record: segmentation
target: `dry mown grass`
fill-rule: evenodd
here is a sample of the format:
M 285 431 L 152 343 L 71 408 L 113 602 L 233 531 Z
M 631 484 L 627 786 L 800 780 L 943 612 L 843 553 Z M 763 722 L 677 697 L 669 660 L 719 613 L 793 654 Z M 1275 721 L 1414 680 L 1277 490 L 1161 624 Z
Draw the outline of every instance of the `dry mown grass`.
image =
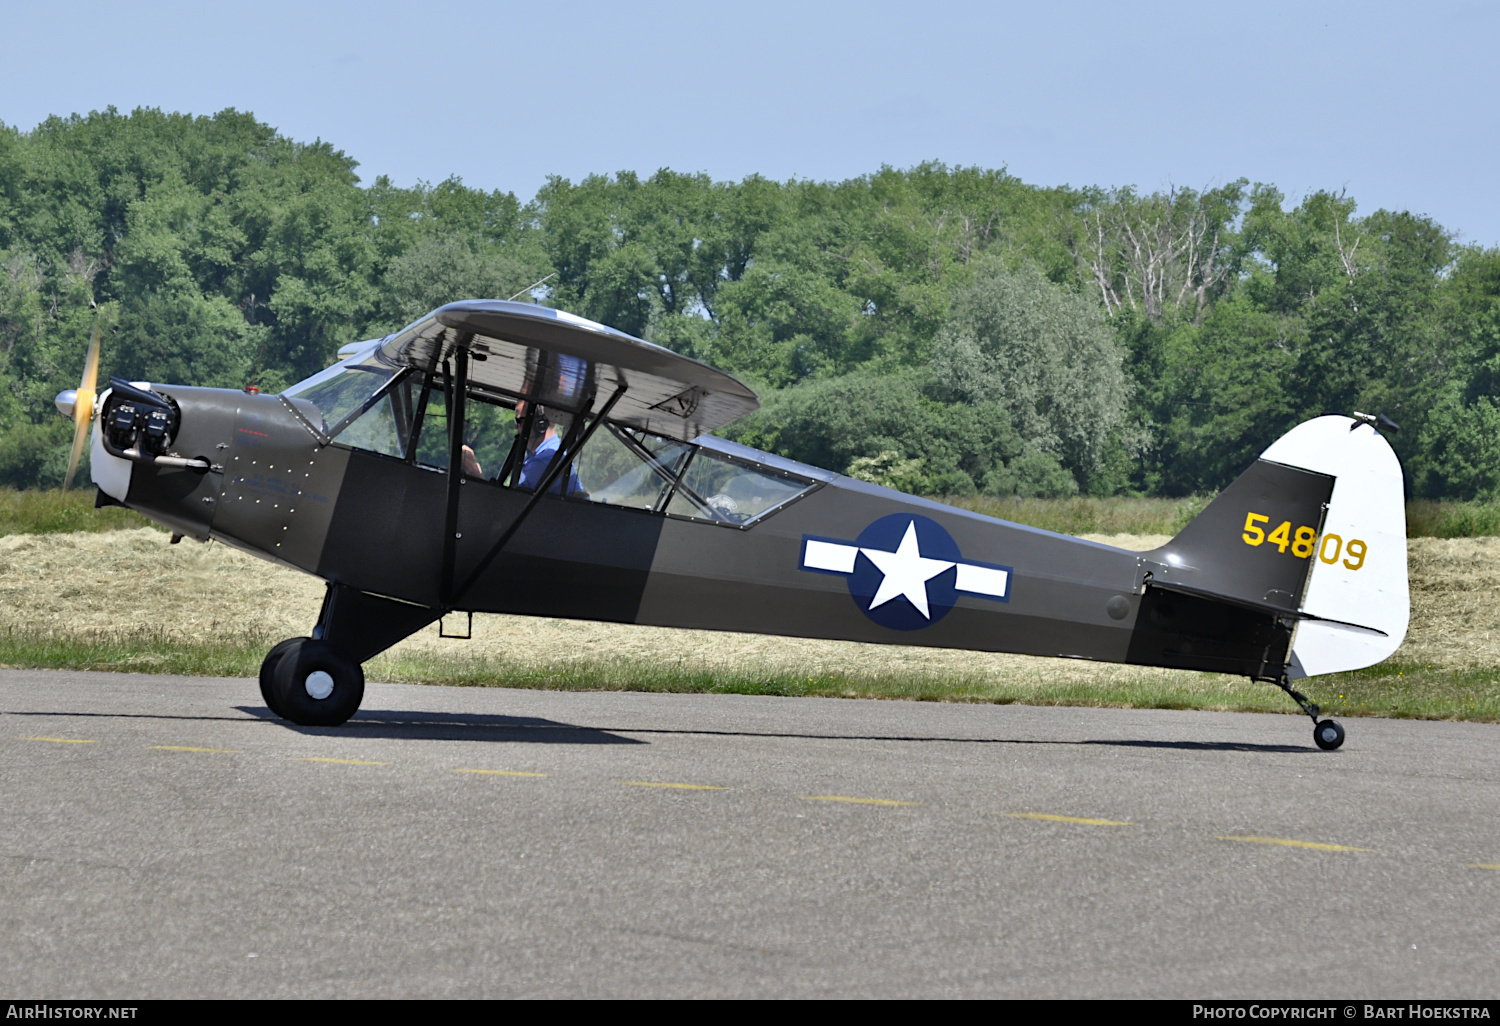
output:
M 370 679 L 566 688 L 742 692 L 1188 708 L 1292 710 L 1276 689 L 1224 676 L 1054 659 L 507 616 L 478 616 L 472 642 L 441 640 L 432 626 L 368 664 Z M 0 538 L 0 659 L 12 664 L 252 675 L 270 643 L 306 633 L 319 611 L 323 582 L 218 545 L 172 544 L 157 530 L 141 529 L 99 534 L 18 535 Z M 1411 541 L 1413 621 L 1406 643 L 1394 659 L 1380 668 L 1310 681 L 1313 696 L 1334 712 L 1500 719 L 1500 576 L 1500 538 Z M 1131 550 L 1156 547 L 1166 535 L 1086 535 Z

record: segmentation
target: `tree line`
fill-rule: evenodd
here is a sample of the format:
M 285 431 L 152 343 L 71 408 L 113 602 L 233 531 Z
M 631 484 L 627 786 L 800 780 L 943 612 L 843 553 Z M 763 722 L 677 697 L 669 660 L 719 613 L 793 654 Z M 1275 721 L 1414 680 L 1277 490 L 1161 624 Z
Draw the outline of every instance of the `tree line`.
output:
M 1403 425 L 1394 440 L 1415 497 L 1491 498 L 1500 486 L 1500 250 L 1461 244 L 1454 232 L 1412 211 L 1361 213 L 1343 192 L 1317 191 L 1292 202 L 1272 186 L 1242 180 L 1199 191 L 1041 187 L 1001 170 L 926 164 L 834 182 L 714 179 L 666 170 L 548 180 L 531 200 L 470 188 L 457 179 L 402 188 L 382 176 L 363 184 L 356 161 L 327 142 L 299 143 L 234 109 L 209 117 L 114 109 L 47 121 L 28 131 L 0 125 L 0 484 L 47 487 L 60 479 L 69 426 L 51 408 L 54 393 L 76 384 L 94 317 L 104 325 L 104 371 L 131 378 L 277 390 L 330 363 L 341 344 L 390 332 L 451 299 L 522 295 L 620 328 L 735 373 L 760 390 L 764 408 L 726 432 L 755 446 L 925 495 L 1206 494 L 1224 486 L 1267 444 L 1298 421 L 1321 413 L 1384 412 Z

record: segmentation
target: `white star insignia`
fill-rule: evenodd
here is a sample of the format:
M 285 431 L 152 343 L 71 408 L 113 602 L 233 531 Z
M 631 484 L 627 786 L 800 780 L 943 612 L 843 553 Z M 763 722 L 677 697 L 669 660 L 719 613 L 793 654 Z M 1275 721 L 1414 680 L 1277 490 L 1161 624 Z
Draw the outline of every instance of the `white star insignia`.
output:
M 952 567 L 957 567 L 954 583 L 955 592 L 1008 603 L 1011 568 L 960 560 L 954 561 L 931 559 L 921 555 L 914 520 L 910 520 L 901 542 L 895 551 L 866 548 L 842 541 L 804 536 L 801 569 L 843 575 L 854 575 L 859 554 L 863 553 L 884 576 L 866 612 L 904 596 L 929 623 L 933 619 L 927 592 L 927 582 Z
M 930 619 L 926 582 L 956 565 L 954 562 L 927 558 L 921 555 L 914 522 L 910 522 L 896 552 L 865 548 L 859 550 L 885 575 L 869 607 L 873 609 L 903 595 L 926 619 Z

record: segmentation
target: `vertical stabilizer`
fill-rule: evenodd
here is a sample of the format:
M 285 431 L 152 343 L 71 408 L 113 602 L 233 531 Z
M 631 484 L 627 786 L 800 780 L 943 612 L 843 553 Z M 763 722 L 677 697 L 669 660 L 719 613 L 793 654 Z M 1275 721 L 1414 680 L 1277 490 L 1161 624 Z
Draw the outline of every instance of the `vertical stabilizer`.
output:
M 1403 478 L 1399 462 L 1385 438 L 1366 423 L 1341 416 L 1325 416 L 1303 423 L 1279 439 L 1168 544 L 1143 555 L 1146 618 L 1137 629 L 1130 661 L 1276 677 L 1284 671 L 1293 678 L 1357 669 L 1377 663 L 1394 653 L 1404 638 L 1409 618 Z

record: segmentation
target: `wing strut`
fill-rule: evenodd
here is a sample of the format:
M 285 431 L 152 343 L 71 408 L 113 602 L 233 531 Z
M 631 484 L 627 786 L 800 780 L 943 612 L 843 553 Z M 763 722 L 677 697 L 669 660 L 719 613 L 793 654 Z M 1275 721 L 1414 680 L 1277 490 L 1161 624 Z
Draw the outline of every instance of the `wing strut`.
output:
M 526 504 L 459 588 L 446 598 L 444 604 L 453 609 L 499 554 L 525 521 L 542 497 L 559 477 L 571 464 L 577 451 L 587 443 L 597 428 L 604 422 L 615 405 L 626 393 L 627 386 L 622 378 L 616 390 L 578 438 L 565 440 Z M 445 579 L 451 579 L 452 563 L 445 558 Z M 450 530 L 447 541 L 451 542 L 454 531 Z
M 435 374 L 436 374 L 442 339 L 439 338 L 433 348 L 433 355 L 425 372 L 417 406 L 411 419 L 411 426 L 404 460 L 409 464 L 415 464 L 418 456 L 418 445 Z
M 501 470 L 494 480 L 504 486 L 513 487 L 518 484 L 525 457 L 525 452 L 536 423 L 538 404 L 536 394 L 538 384 L 545 381 L 550 354 L 545 351 L 538 351 L 533 387 L 526 389 L 528 410 L 524 418 L 517 420 L 515 438 Z
M 449 417 L 450 446 L 443 557 L 442 594 L 447 595 L 452 591 L 456 549 L 460 493 L 465 480 L 463 468 L 464 426 L 469 358 L 466 347 L 472 335 L 467 333 L 457 339 L 454 352 L 455 365 L 453 386 L 450 392 Z

